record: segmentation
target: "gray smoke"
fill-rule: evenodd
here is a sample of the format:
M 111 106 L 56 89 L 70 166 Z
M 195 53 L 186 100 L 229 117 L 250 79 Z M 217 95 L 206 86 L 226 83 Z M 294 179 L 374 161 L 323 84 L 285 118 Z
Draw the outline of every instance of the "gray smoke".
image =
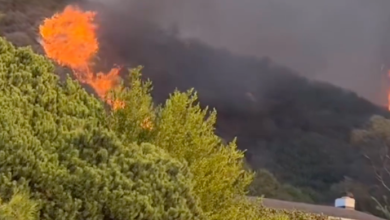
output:
M 380 105 L 386 102 L 386 91 L 388 86 L 385 61 L 381 52 L 390 23 L 390 1 L 380 0 L 237 0 L 103 0 L 93 0 L 105 3 L 107 7 L 116 8 L 119 13 L 128 14 L 157 23 L 162 27 L 169 29 L 173 27 L 177 28 L 181 38 L 197 38 L 210 45 L 227 49 L 237 54 L 254 55 L 260 57 L 267 56 L 278 63 L 294 69 L 301 74 L 312 79 L 326 81 L 341 87 L 352 90 Z M 127 28 L 125 19 L 120 28 Z

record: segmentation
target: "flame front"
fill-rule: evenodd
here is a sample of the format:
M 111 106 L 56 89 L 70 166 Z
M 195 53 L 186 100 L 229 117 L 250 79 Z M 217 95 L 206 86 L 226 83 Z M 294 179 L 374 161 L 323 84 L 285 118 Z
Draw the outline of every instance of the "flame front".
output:
M 95 91 L 99 97 L 115 108 L 122 106 L 123 103 L 114 102 L 105 98 L 108 91 L 115 88 L 118 84 L 120 79 L 119 74 L 120 68 L 112 68 L 107 74 L 100 72 L 96 74 L 93 71 L 92 59 L 96 56 L 99 46 L 96 34 L 97 25 L 93 23 L 96 13 L 89 11 L 85 12 L 74 6 L 67 6 L 63 12 L 55 14 L 51 18 L 45 19 L 43 23 L 39 28 L 40 34 L 42 38 L 42 45 L 47 56 L 55 61 L 62 66 L 66 66 L 72 69 L 75 76 L 80 82 L 90 85 Z

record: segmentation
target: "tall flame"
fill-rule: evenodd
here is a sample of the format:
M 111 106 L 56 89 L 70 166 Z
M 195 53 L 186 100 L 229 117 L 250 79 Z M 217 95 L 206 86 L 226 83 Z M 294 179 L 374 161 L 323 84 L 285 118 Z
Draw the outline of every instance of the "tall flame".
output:
M 87 11 L 85 12 L 74 6 L 67 6 L 62 13 L 57 13 L 50 18 L 45 19 L 42 25 L 40 25 L 39 30 L 42 40 L 42 45 L 47 56 L 55 61 L 62 66 L 66 66 L 72 69 L 75 76 L 80 82 L 88 84 L 93 88 L 99 97 L 115 108 L 122 106 L 122 104 L 113 102 L 110 100 L 105 99 L 107 92 L 117 86 L 119 82 L 119 68 L 112 68 L 107 74 L 100 72 L 95 74 L 93 71 L 92 59 L 96 56 L 99 46 L 96 35 L 97 26 L 94 22 L 96 12 Z

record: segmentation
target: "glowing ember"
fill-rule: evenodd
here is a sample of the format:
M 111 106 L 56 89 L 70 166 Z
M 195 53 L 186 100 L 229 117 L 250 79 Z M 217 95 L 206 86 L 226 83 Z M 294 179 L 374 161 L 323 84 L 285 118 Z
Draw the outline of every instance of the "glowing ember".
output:
M 148 130 L 152 130 L 153 129 L 153 125 L 149 117 L 148 117 L 144 119 L 141 124 L 141 127 Z

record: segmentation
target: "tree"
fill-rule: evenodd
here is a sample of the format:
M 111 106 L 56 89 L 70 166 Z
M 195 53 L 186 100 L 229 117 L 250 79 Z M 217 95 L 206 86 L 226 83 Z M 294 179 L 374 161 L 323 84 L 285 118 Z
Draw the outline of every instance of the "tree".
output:
M 383 201 L 385 204 L 381 204 L 380 200 L 373 198 L 377 204 L 377 207 L 389 220 L 390 218 L 389 204 L 387 202 L 387 195 L 390 195 L 390 120 L 385 118 L 381 116 L 372 116 L 366 128 L 354 130 L 352 134 L 352 140 L 355 145 L 358 146 L 362 154 L 370 164 L 374 173 L 374 177 L 376 178 L 379 183 L 379 192 L 381 192 L 383 196 Z
M 141 81 L 140 67 L 130 71 L 130 88 L 121 87 L 112 93 L 110 98 L 114 100 L 120 100 L 124 102 L 124 108 L 118 109 L 111 113 L 110 124 L 124 142 L 149 142 L 164 149 L 177 159 L 189 165 L 190 170 L 194 175 L 194 193 L 199 199 L 201 208 L 206 215 L 207 219 L 218 220 L 232 219 L 237 220 L 243 219 L 264 220 L 293 220 L 314 219 L 313 215 L 300 213 L 270 210 L 262 207 L 260 201 L 253 201 L 246 197 L 246 191 L 253 177 L 253 173 L 249 171 L 248 166 L 243 159 L 243 151 L 237 150 L 235 142 L 227 143 L 215 134 L 216 111 L 210 111 L 206 108 L 202 109 L 198 102 L 196 93 L 192 90 L 185 92 L 175 91 L 163 105 L 155 106 L 151 96 L 152 85 L 150 81 Z M 326 219 L 323 215 L 315 219 Z
M 280 200 L 295 201 L 302 202 L 313 203 L 312 199 L 300 189 L 287 184 L 281 184 L 272 173 L 265 169 L 261 169 L 255 172 L 254 179 L 249 188 L 249 195 L 254 196 L 263 196 L 267 198 L 282 199 Z
M 252 205 L 245 198 L 246 190 L 252 179 L 252 173 L 244 170 L 243 157 L 243 152 L 238 150 L 234 141 L 225 145 L 221 139 L 215 133 L 216 111 L 201 108 L 198 102 L 196 93 L 192 90 L 185 92 L 175 91 L 163 106 L 153 106 L 150 81 L 142 82 L 140 76 L 140 67 L 131 71 L 130 80 L 130 89 L 120 88 L 113 94 L 113 98 L 124 101 L 125 107 L 112 113 L 110 125 L 122 137 L 124 142 L 146 141 L 162 148 L 171 154 L 174 158 L 188 163 L 190 171 L 194 174 L 194 192 L 200 200 L 200 206 L 209 219 L 259 219 L 258 205 Z
M 185 163 L 173 158 L 162 149 L 150 144 L 142 143 L 123 142 L 110 128 L 106 112 L 102 103 L 84 90 L 80 85 L 69 78 L 61 83 L 53 72 L 55 67 L 44 57 L 33 53 L 29 48 L 16 48 L 0 37 L 0 186 L 0 196 L 14 206 L 13 193 L 17 188 L 31 192 L 31 199 L 38 202 L 40 209 L 40 219 L 69 219 L 110 219 L 114 220 L 135 219 L 205 219 L 193 191 L 192 175 Z M 0 207 L 0 212 L 5 210 Z
M 273 174 L 268 171 L 264 169 L 259 169 L 256 173 L 253 181 L 250 186 L 249 190 L 249 194 L 253 196 L 263 196 L 269 198 L 273 198 L 277 197 L 278 191 L 280 188 L 280 184 Z

